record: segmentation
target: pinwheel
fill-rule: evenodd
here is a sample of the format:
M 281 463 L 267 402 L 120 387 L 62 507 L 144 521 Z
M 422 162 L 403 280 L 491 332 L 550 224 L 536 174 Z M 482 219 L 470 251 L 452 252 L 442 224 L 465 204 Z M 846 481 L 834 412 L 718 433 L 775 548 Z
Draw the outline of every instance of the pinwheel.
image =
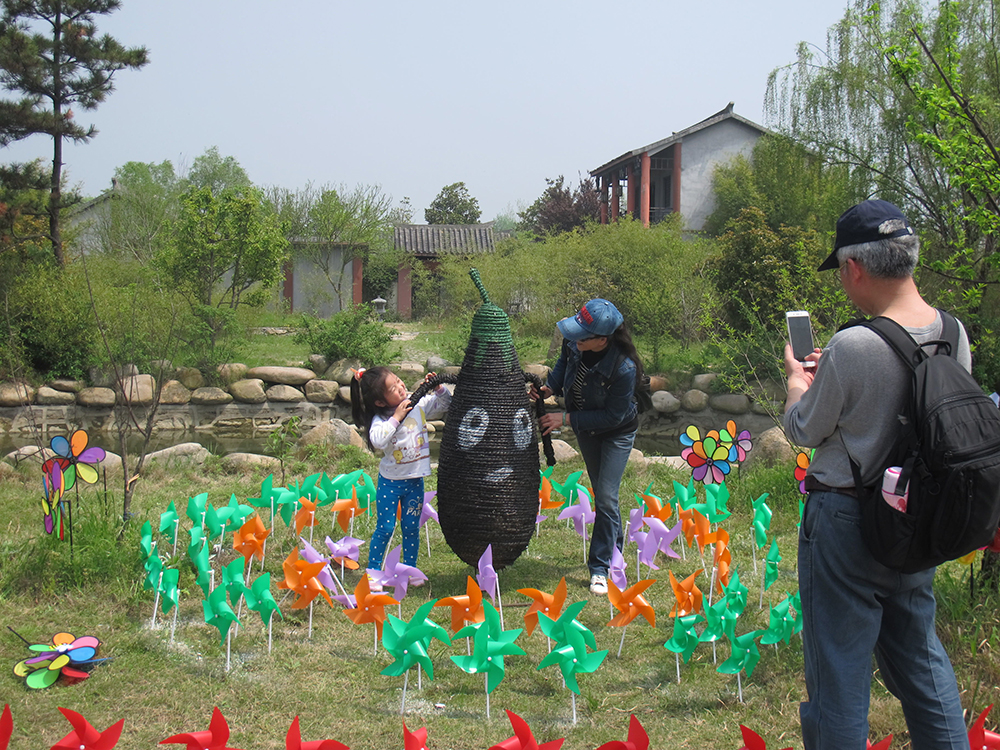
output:
M 168 568 L 163 570 L 163 574 L 160 580 L 159 593 L 162 597 L 161 610 L 164 614 L 168 613 L 179 604 L 179 591 L 178 587 L 179 577 L 179 570 L 175 568 Z
M 101 642 L 96 637 L 88 636 L 76 637 L 69 633 L 61 632 L 53 636 L 50 644 L 29 644 L 29 650 L 38 654 L 16 664 L 13 671 L 16 676 L 24 677 L 28 688 L 43 689 L 49 687 L 62 677 L 64 682 L 75 683 L 88 678 L 88 673 L 79 669 L 97 663 L 96 654 Z
M 254 514 L 243 523 L 238 530 L 233 532 L 233 549 L 240 553 L 248 564 L 255 555 L 262 563 L 264 558 L 265 541 L 270 533 L 258 515 Z
M 645 518 L 643 514 L 643 509 L 641 507 L 632 509 L 629 513 L 628 530 L 628 538 L 631 543 L 639 543 L 640 539 L 639 535 L 645 525 Z
M 336 592 L 337 588 L 337 580 L 333 574 L 329 566 L 329 558 L 325 557 L 308 542 L 304 538 L 300 538 L 303 548 L 300 552 L 301 557 L 308 563 L 322 563 L 323 567 L 316 576 L 317 580 L 326 590 Z
M 563 607 L 567 594 L 567 589 L 565 577 L 563 577 L 551 595 L 534 588 L 518 589 L 518 593 L 524 594 L 533 600 L 524 617 L 525 628 L 529 637 L 538 624 L 538 614 L 542 613 L 551 617 L 558 617 Z
M 994 704 L 990 704 L 977 718 L 973 725 L 968 732 L 969 741 L 971 750 L 992 750 L 996 748 L 1000 748 L 1000 735 L 985 729 L 985 721 Z
M 292 609 L 305 609 L 318 595 L 322 595 L 332 607 L 333 603 L 330 596 L 317 577 L 326 566 L 325 562 L 310 563 L 300 558 L 298 548 L 294 548 L 288 557 L 284 560 L 282 565 L 285 579 L 277 584 L 279 589 L 287 589 L 296 593 L 298 597 L 292 605 Z M 367 577 L 362 575 L 362 579 L 367 587 Z
M 799 492 L 804 495 L 807 494 L 804 481 L 806 477 L 808 468 L 811 462 L 812 450 L 808 453 L 801 451 L 796 455 L 796 466 L 794 472 L 794 477 L 798 484 Z
M 668 571 L 671 585 L 676 599 L 676 603 L 670 613 L 670 617 L 682 616 L 700 612 L 702 608 L 702 593 L 695 584 L 695 579 L 704 569 L 699 569 L 690 575 L 682 582 L 678 582 L 672 571 Z
M 230 731 L 227 722 L 218 707 L 214 707 L 211 721 L 208 730 L 198 731 L 174 735 L 163 740 L 158 744 L 186 744 L 186 750 L 237 750 L 228 746 Z
M 371 593 L 368 576 L 362 575 L 354 591 L 355 607 L 343 609 L 343 613 L 349 617 L 355 624 L 366 624 L 373 623 L 375 627 L 375 642 L 377 650 L 377 643 L 382 634 L 383 623 L 387 617 L 383 607 L 396 602 L 389 594 Z
M 650 747 L 648 735 L 635 715 L 630 715 L 630 723 L 626 741 L 612 741 L 601 745 L 595 750 L 649 750 Z
M 404 721 L 403 725 L 404 739 L 404 750 L 429 750 L 426 746 L 427 736 L 428 733 L 426 727 L 424 727 L 413 732 L 409 731 Z
M 492 603 L 496 604 L 497 588 L 497 574 L 493 566 L 492 544 L 489 544 L 481 555 L 477 565 L 477 573 L 476 577 L 477 583 L 483 593 L 489 597 Z
M 238 621 L 237 616 L 226 601 L 226 588 L 221 586 L 214 589 L 203 602 L 203 608 L 205 623 L 218 629 L 220 634 L 220 645 L 225 642 L 232 623 Z
M 688 509 L 697 501 L 697 494 L 694 479 L 689 477 L 688 485 L 684 485 L 673 479 L 674 499 L 679 510 Z
M 747 430 L 743 430 L 737 431 L 737 426 L 733 420 L 728 420 L 725 428 L 720 434 L 721 441 L 730 445 L 735 448 L 737 453 L 736 460 L 740 463 L 744 462 L 750 450 L 752 450 L 753 446 L 751 433 Z
M 217 509 L 213 508 L 214 520 L 217 525 L 212 527 L 212 532 L 213 536 L 222 534 L 232 529 L 242 526 L 246 518 L 254 512 L 252 507 L 245 505 L 239 503 L 234 493 L 232 494 L 227 505 Z
M 793 618 L 793 635 L 799 634 L 803 628 L 801 599 L 800 598 L 800 592 L 798 591 L 789 597 L 790 601 L 790 610 L 792 610 Z
M 565 499 L 560 505 L 561 508 L 565 508 L 579 498 L 581 492 L 589 498 L 593 496 L 588 489 L 579 483 L 579 479 L 583 476 L 583 471 L 578 471 L 570 474 L 567 478 L 566 482 L 562 484 L 552 481 L 553 489 Z
M 81 714 L 59 706 L 58 710 L 62 713 L 72 726 L 73 730 L 53 746 L 50 750 L 109 750 L 115 747 L 121 735 L 124 725 L 124 719 L 120 720 L 102 732 L 95 729 Z
M 301 737 L 299 723 L 299 716 L 296 715 L 292 723 L 286 736 L 286 750 L 349 750 L 348 746 L 331 739 L 312 741 L 303 741 Z
M 760 658 L 760 653 L 755 639 L 763 632 L 755 629 L 737 637 L 732 631 L 727 633 L 731 646 L 731 656 L 716 668 L 718 672 L 737 675 L 739 702 L 743 702 L 742 693 L 741 672 L 746 671 L 748 678 L 752 675 L 754 669 Z
M 336 500 L 330 508 L 336 515 L 336 521 L 344 533 L 348 532 L 352 519 L 366 511 L 359 504 L 357 489 L 357 485 L 352 485 L 350 497 Z
M 644 508 L 643 515 L 655 517 L 664 522 L 671 514 L 673 509 L 669 502 L 664 504 L 661 498 L 651 492 L 652 486 L 651 482 L 643 493 L 636 493 L 635 497 L 637 501 Z
M 208 503 L 208 494 L 205 492 L 189 498 L 186 510 L 186 515 L 191 521 L 193 525 L 200 527 L 204 525 L 204 517 L 206 513 L 206 507 Z
M 9 704 L 5 704 L 3 711 L 0 715 L 0 750 L 7 750 L 13 731 L 13 725 L 12 716 Z
M 484 621 L 484 605 L 482 599 L 482 592 L 472 577 L 468 575 L 466 594 L 443 598 L 435 602 L 437 607 L 447 606 L 451 607 L 451 632 L 456 633 L 465 627 L 466 623 L 480 623 Z
M 790 612 L 791 600 L 787 597 L 770 609 L 768 629 L 761 634 L 760 645 L 776 645 L 780 640 L 788 644 L 793 633 L 794 619 Z
M 576 705 L 575 698 L 580 692 L 576 676 L 582 673 L 592 673 L 602 664 L 608 652 L 607 650 L 587 652 L 588 643 L 593 647 L 595 640 L 592 632 L 584 626 L 571 614 L 573 610 L 578 611 L 584 601 L 571 606 L 557 622 L 544 615 L 540 616 L 540 626 L 547 636 L 556 641 L 551 652 L 544 657 L 538 666 L 539 670 L 554 664 L 559 666 L 566 686 L 571 692 L 574 723 L 576 723 Z
M 301 535 L 302 529 L 308 526 L 312 529 L 316 524 L 316 513 L 317 503 L 305 496 L 299 498 L 300 508 L 295 515 L 296 531 L 296 535 Z
M 706 510 L 705 514 L 711 523 L 719 523 L 729 518 L 731 514 L 727 507 L 728 500 L 730 499 L 730 494 L 727 487 L 724 483 L 715 484 L 705 483 L 706 499 Z
M 165 536 L 171 544 L 176 546 L 176 532 L 179 525 L 179 520 L 174 501 L 171 499 L 167 511 L 160 514 L 159 533 Z
M 730 448 L 720 443 L 717 437 L 707 436 L 701 440 L 698 428 L 692 425 L 681 435 L 680 442 L 686 446 L 681 452 L 681 456 L 692 468 L 692 479 L 703 482 L 709 480 L 716 484 L 721 484 L 730 472 Z M 735 448 L 732 452 L 735 459 Z
M 554 467 L 548 467 L 547 469 L 540 471 L 540 481 L 539 492 L 540 510 L 557 508 L 561 508 L 563 503 L 552 499 L 552 494 L 554 487 L 551 477 Z
M 724 593 L 724 589 L 729 579 L 732 556 L 728 546 L 730 538 L 728 532 L 724 529 L 720 528 L 715 532 L 709 535 L 706 540 L 710 544 L 714 544 L 713 553 L 713 564 L 712 581 L 709 588 L 709 603 L 717 587 L 720 593 Z
M 77 477 L 88 484 L 95 484 L 99 475 L 96 465 L 103 461 L 106 456 L 105 449 L 98 447 L 88 447 L 89 436 L 85 430 L 80 429 L 73 432 L 68 440 L 62 436 L 53 437 L 50 442 L 50 447 L 57 456 L 53 459 L 58 462 L 62 468 L 63 492 L 68 491 L 74 487 Z
M 195 582 L 202 590 L 207 597 L 212 587 L 212 572 L 209 560 L 209 550 L 208 545 L 203 543 L 198 551 L 192 559 L 197 571 Z
M 153 554 L 154 546 L 152 538 L 152 529 L 151 522 L 146 521 L 141 528 L 140 535 L 140 549 L 142 553 L 142 559 L 144 560 Z
M 440 523 L 437 511 L 431 504 L 431 500 L 437 495 L 436 490 L 424 492 L 424 500 L 422 504 L 419 525 L 422 528 L 431 520 L 438 524 Z M 430 537 L 430 527 L 427 527 L 425 535 L 428 558 L 431 554 Z
M 866 750 L 889 750 L 892 741 L 893 735 L 891 734 L 884 739 L 873 745 L 870 740 L 866 740 Z M 784 750 L 792 750 L 791 748 L 787 748 Z M 1000 747 L 1000 745 L 996 745 L 993 747 Z M 988 745 L 983 747 L 989 747 Z
M 505 710 L 515 735 L 490 747 L 489 750 L 559 750 L 564 742 L 565 738 L 550 741 L 539 745 L 535 739 L 528 724 L 521 717 L 509 710 Z
M 249 611 L 257 612 L 268 629 L 268 642 L 269 654 L 271 651 L 272 639 L 272 618 L 276 612 L 283 620 L 283 615 L 270 590 L 270 573 L 262 573 L 254 582 L 245 594 Z
M 765 493 L 752 502 L 754 512 L 752 524 L 753 530 L 752 532 L 755 544 L 752 548 L 754 556 L 754 568 L 756 572 L 756 550 L 763 547 L 767 541 L 767 535 L 770 528 L 772 516 L 772 512 L 766 502 L 769 494 Z
M 143 589 L 157 591 L 162 573 L 163 567 L 161 559 L 154 553 L 149 556 L 144 563 L 144 567 L 146 574 L 143 584 Z
M 471 636 L 473 645 L 471 655 L 451 656 L 452 661 L 467 674 L 485 674 L 486 706 L 486 714 L 489 719 L 489 694 L 498 686 L 505 676 L 505 656 L 526 655 L 526 652 L 514 643 L 523 629 L 502 630 L 498 612 L 489 602 L 483 604 L 484 616 L 482 623 L 470 625 L 456 633 L 456 637 Z
M 765 559 L 765 567 L 764 576 L 762 582 L 761 596 L 760 600 L 762 605 L 763 599 L 763 592 L 771 587 L 777 579 L 779 574 L 778 563 L 782 560 L 776 538 L 773 538 Z
M 694 627 L 705 619 L 700 614 L 690 614 L 675 618 L 672 638 L 664 643 L 664 648 L 675 653 L 677 668 L 677 682 L 680 683 L 680 656 L 683 655 L 683 660 L 686 665 L 699 642 L 699 637 Z
M 709 542 L 709 538 L 711 533 L 711 527 L 708 517 L 700 512 L 697 508 L 692 508 L 688 511 L 691 515 L 691 525 L 685 527 L 685 534 L 688 538 L 689 546 L 693 540 L 697 542 L 699 548 L 699 552 L 702 553 L 705 544 Z M 690 528 L 690 536 L 688 536 L 689 532 Z
M 593 524 L 596 517 L 596 513 L 591 507 L 587 494 L 581 491 L 578 494 L 578 502 L 567 506 L 558 515 L 558 520 L 572 519 L 576 533 L 583 539 L 584 545 L 584 552 L 586 558 L 587 525 Z
M 677 559 L 681 557 L 672 549 L 671 544 L 682 531 L 682 522 L 680 521 L 668 530 L 666 526 L 658 517 L 647 517 L 646 521 L 649 526 L 650 530 L 640 545 L 639 561 L 652 569 L 660 569 L 655 563 L 656 552 L 662 552 L 668 556 Z
M 207 539 L 202 525 L 195 525 L 189 530 L 190 538 L 187 549 L 188 557 L 196 567 L 199 567 L 198 560 L 203 549 L 207 554 Z
M 395 661 L 380 673 L 389 676 L 405 675 L 401 708 L 401 713 L 405 713 L 405 701 L 409 669 L 415 665 L 422 666 L 433 681 L 433 666 L 427 650 L 432 639 L 436 638 L 442 642 L 450 645 L 451 639 L 443 628 L 429 618 L 429 614 L 434 605 L 434 600 L 430 600 L 419 607 L 408 623 L 391 615 L 387 616 L 388 627 L 383 629 L 383 646 Z
M 713 663 L 717 663 L 716 648 L 716 642 L 722 639 L 734 626 L 737 616 L 729 609 L 725 598 L 721 598 L 704 610 L 706 625 L 699 637 L 699 642 L 711 642 L 713 647 Z
M 608 577 L 621 590 L 627 589 L 627 578 L 625 572 L 627 564 L 620 550 L 615 545 L 612 549 L 611 560 Z
M 744 745 L 740 750 L 767 750 L 765 742 L 757 733 L 741 724 L 740 728 Z M 793 750 L 790 747 L 783 750 Z
M 51 534 L 58 529 L 59 539 L 63 540 L 64 522 L 61 500 L 64 492 L 64 482 L 62 473 L 65 459 L 55 457 L 47 460 L 42 464 L 44 496 L 42 500 L 43 520 L 46 533 Z
M 359 550 L 360 546 L 365 541 L 349 536 L 345 536 L 335 542 L 328 536 L 325 539 L 325 543 L 331 555 L 331 562 L 341 566 L 342 576 L 345 567 L 352 570 L 359 569 Z
M 386 555 L 382 571 L 370 570 L 369 575 L 379 584 L 393 588 L 393 598 L 399 603 L 406 596 L 408 586 L 411 582 L 416 586 L 422 585 L 427 579 L 426 575 L 416 567 L 407 565 L 400 560 L 402 549 L 400 544 Z
M 228 595 L 231 606 L 236 607 L 241 611 L 243 599 L 248 590 L 244 582 L 244 570 L 245 562 L 243 558 L 238 557 L 222 568 L 222 580 L 224 589 Z M 237 623 L 239 616 L 237 613 Z
M 748 593 L 748 589 L 740 583 L 738 571 L 734 570 L 729 583 L 725 588 L 725 595 L 728 608 L 734 613 L 737 617 L 743 613 L 747 602 Z
M 637 616 L 642 615 L 651 626 L 655 627 L 655 612 L 642 593 L 654 583 L 656 579 L 645 579 L 622 591 L 612 579 L 608 583 L 608 595 L 611 603 L 620 613 L 607 623 L 608 626 L 617 627 L 622 627 L 622 635 L 617 656 L 620 657 L 627 627 Z

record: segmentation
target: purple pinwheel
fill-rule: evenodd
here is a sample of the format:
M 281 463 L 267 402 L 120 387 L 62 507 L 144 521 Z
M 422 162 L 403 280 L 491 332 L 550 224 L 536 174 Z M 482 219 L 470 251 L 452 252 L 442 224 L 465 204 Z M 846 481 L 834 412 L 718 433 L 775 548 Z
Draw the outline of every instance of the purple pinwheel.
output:
M 615 546 L 612 551 L 611 563 L 609 569 L 609 576 L 614 584 L 622 591 L 627 590 L 627 579 L 625 573 L 625 569 L 627 565 L 621 552 Z
M 336 591 L 336 585 L 329 566 L 329 558 L 323 556 L 305 539 L 300 537 L 303 547 L 300 556 L 309 563 L 323 562 L 328 564 L 316 575 L 316 580 L 323 585 L 323 587 L 329 591 Z
M 591 508 L 587 494 L 582 491 L 578 491 L 578 503 L 570 506 L 559 513 L 558 520 L 572 518 L 577 533 L 586 541 L 587 537 L 586 528 L 586 524 L 592 524 L 596 518 L 596 514 Z
M 424 492 L 424 497 L 419 524 L 422 528 L 429 519 L 439 523 L 438 513 L 429 502 L 437 495 L 437 490 Z
M 338 563 L 341 567 L 342 574 L 346 562 L 350 561 L 354 563 L 353 565 L 347 563 L 346 567 L 353 569 L 358 568 L 359 550 L 364 541 L 350 536 L 345 536 L 335 542 L 328 536 L 324 539 L 331 556 L 331 560 Z
M 652 569 L 659 569 L 655 562 L 656 552 L 663 551 L 667 556 L 679 559 L 679 555 L 670 546 L 673 541 L 681 532 L 683 523 L 679 522 L 669 530 L 664 523 L 655 517 L 647 517 L 646 521 L 650 528 L 648 533 L 640 546 L 640 561 Z
M 387 554 L 381 571 L 369 570 L 372 579 L 384 587 L 388 586 L 394 589 L 393 598 L 400 603 L 407 593 L 407 588 L 410 582 L 423 582 L 428 579 L 419 569 L 401 562 L 401 544 Z
M 492 546 L 490 543 L 484 551 L 478 562 L 478 572 L 476 578 L 478 584 L 483 593 L 489 596 L 492 603 L 496 605 L 497 574 L 493 566 Z
M 634 543 L 640 543 L 636 536 L 640 534 L 645 522 L 642 507 L 632 509 L 629 514 L 628 532 L 629 540 Z

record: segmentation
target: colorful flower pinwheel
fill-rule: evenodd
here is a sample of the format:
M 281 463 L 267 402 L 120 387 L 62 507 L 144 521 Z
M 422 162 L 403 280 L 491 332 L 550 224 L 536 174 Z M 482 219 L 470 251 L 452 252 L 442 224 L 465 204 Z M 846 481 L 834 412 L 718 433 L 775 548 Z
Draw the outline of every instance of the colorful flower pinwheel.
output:
M 484 617 L 482 622 L 465 627 L 456 633 L 456 637 L 472 636 L 473 650 L 472 655 L 452 656 L 452 661 L 465 672 L 472 674 L 486 674 L 486 693 L 491 693 L 503 680 L 505 673 L 504 656 L 523 655 L 527 653 L 514 643 L 523 630 L 519 628 L 505 631 L 501 629 L 499 612 L 487 601 L 483 606 Z
M 43 472 L 47 471 L 45 466 L 50 460 L 60 465 L 62 471 L 63 491 L 68 491 L 74 487 L 77 478 L 89 484 L 96 483 L 99 475 L 96 465 L 103 461 L 106 456 L 105 449 L 98 447 L 88 447 L 89 436 L 85 430 L 80 429 L 73 432 L 68 440 L 62 436 L 53 437 L 50 442 L 50 446 L 56 456 L 43 464 Z
M 186 750 L 237 750 L 228 746 L 230 732 L 227 721 L 218 707 L 214 707 L 212 718 L 208 730 L 204 730 L 174 735 L 163 740 L 158 744 L 186 744 Z
M 703 482 L 707 480 L 720 485 L 731 471 L 730 463 L 736 456 L 736 450 L 720 443 L 716 437 L 706 436 L 703 440 L 696 426 L 690 425 L 680 437 L 681 444 L 685 446 L 680 455 L 692 468 L 692 479 Z
M 553 594 L 548 594 L 537 589 L 530 588 L 518 589 L 518 592 L 534 600 L 524 616 L 525 627 L 529 637 L 538 623 L 539 612 L 550 617 L 558 617 L 563 607 L 567 594 L 566 577 L 562 577 Z
M 565 738 L 550 741 L 539 745 L 535 739 L 527 722 L 508 709 L 507 714 L 514 732 L 513 736 L 492 746 L 488 750 L 559 750 L 564 742 Z
M 478 585 L 471 576 L 467 576 L 467 589 L 466 594 L 443 598 L 435 602 L 437 607 L 447 606 L 451 607 L 451 623 L 452 632 L 456 633 L 463 629 L 467 623 L 483 623 L 485 615 L 482 592 Z
M 293 720 L 286 737 L 286 750 L 349 750 L 348 746 L 335 740 L 329 739 L 324 740 L 302 741 L 299 724 L 299 716 L 297 715 Z
M 124 719 L 120 720 L 102 732 L 97 731 L 80 713 L 60 707 L 58 709 L 72 725 L 72 731 L 52 746 L 51 750 L 110 750 L 116 746 L 124 726 Z
M 634 713 L 630 718 L 629 730 L 625 741 L 612 741 L 601 745 L 595 750 L 649 750 L 650 744 L 648 735 Z
M 101 642 L 96 637 L 88 636 L 76 637 L 69 633 L 61 632 L 53 636 L 50 644 L 31 644 L 28 649 L 37 654 L 16 664 L 14 668 L 14 675 L 25 678 L 27 687 L 34 689 L 43 689 L 53 685 L 61 676 L 65 682 L 74 683 L 85 679 L 90 675 L 79 668 L 87 668 L 98 661 L 95 657 Z
M 594 672 L 603 662 L 609 650 L 587 652 L 587 647 L 595 648 L 596 642 L 593 633 L 577 620 L 576 616 L 587 602 L 583 601 L 570 606 L 557 621 L 543 614 L 539 618 L 539 624 L 545 635 L 555 641 L 552 651 L 543 658 L 537 669 L 541 669 L 554 664 L 559 666 L 567 688 L 579 696 L 580 690 L 576 677 L 577 674 Z
M 802 451 L 796 454 L 796 467 L 794 471 L 794 476 L 798 484 L 799 492 L 804 495 L 807 494 L 804 483 L 811 460 L 812 455 L 814 451 L 807 453 Z
M 738 431 L 735 421 L 728 420 L 725 428 L 719 432 L 719 442 L 736 449 L 736 461 L 742 463 L 746 458 L 747 453 L 751 450 L 753 446 L 751 438 L 751 433 L 747 430 Z

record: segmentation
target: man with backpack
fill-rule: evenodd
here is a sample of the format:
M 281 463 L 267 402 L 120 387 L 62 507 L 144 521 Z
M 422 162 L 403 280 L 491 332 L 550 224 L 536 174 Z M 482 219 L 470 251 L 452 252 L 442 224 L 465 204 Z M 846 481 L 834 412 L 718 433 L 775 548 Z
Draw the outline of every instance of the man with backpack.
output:
M 858 324 L 837 331 L 823 351 L 809 355 L 805 364 L 794 359 L 790 345 L 784 349 L 788 391 L 784 421 L 786 435 L 793 444 L 816 448 L 804 485 L 809 492 L 800 528 L 798 568 L 804 623 L 803 639 L 808 700 L 799 706 L 805 750 L 861 750 L 866 747 L 872 669 L 871 656 L 875 653 L 881 679 L 902 704 L 914 750 L 965 750 L 969 747 L 955 675 L 935 631 L 934 566 L 911 573 L 881 563 L 867 544 L 862 516 L 869 503 L 887 503 L 879 489 L 884 471 L 912 409 L 914 370 L 877 330 Z M 919 241 L 909 222 L 896 206 L 881 200 L 868 200 L 849 209 L 838 219 L 834 251 L 818 270 L 836 269 L 848 297 L 864 315 L 885 317 L 902 327 L 918 345 L 944 340 L 947 316 L 923 301 L 912 275 L 918 259 Z M 959 322 L 953 354 L 966 372 L 972 368 L 967 334 Z M 893 509 L 895 522 L 907 515 Z

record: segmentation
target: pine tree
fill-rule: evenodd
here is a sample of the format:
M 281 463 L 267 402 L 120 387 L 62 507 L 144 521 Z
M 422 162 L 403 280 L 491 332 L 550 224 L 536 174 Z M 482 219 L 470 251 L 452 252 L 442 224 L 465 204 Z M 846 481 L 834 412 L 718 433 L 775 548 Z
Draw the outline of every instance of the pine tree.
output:
M 113 75 L 124 68 L 138 69 L 148 63 L 145 47 L 126 48 L 109 35 L 98 36 L 93 16 L 110 14 L 121 6 L 120 0 L 0 0 L 0 86 L 21 96 L 15 100 L 0 100 L 0 146 L 32 135 L 43 134 L 53 139 L 53 155 L 48 207 L 48 236 L 58 265 L 65 263 L 60 226 L 60 210 L 64 207 L 61 190 L 63 141 L 86 142 L 96 134 L 95 127 L 81 125 L 74 121 L 72 105 L 88 111 L 95 109 L 113 89 Z

